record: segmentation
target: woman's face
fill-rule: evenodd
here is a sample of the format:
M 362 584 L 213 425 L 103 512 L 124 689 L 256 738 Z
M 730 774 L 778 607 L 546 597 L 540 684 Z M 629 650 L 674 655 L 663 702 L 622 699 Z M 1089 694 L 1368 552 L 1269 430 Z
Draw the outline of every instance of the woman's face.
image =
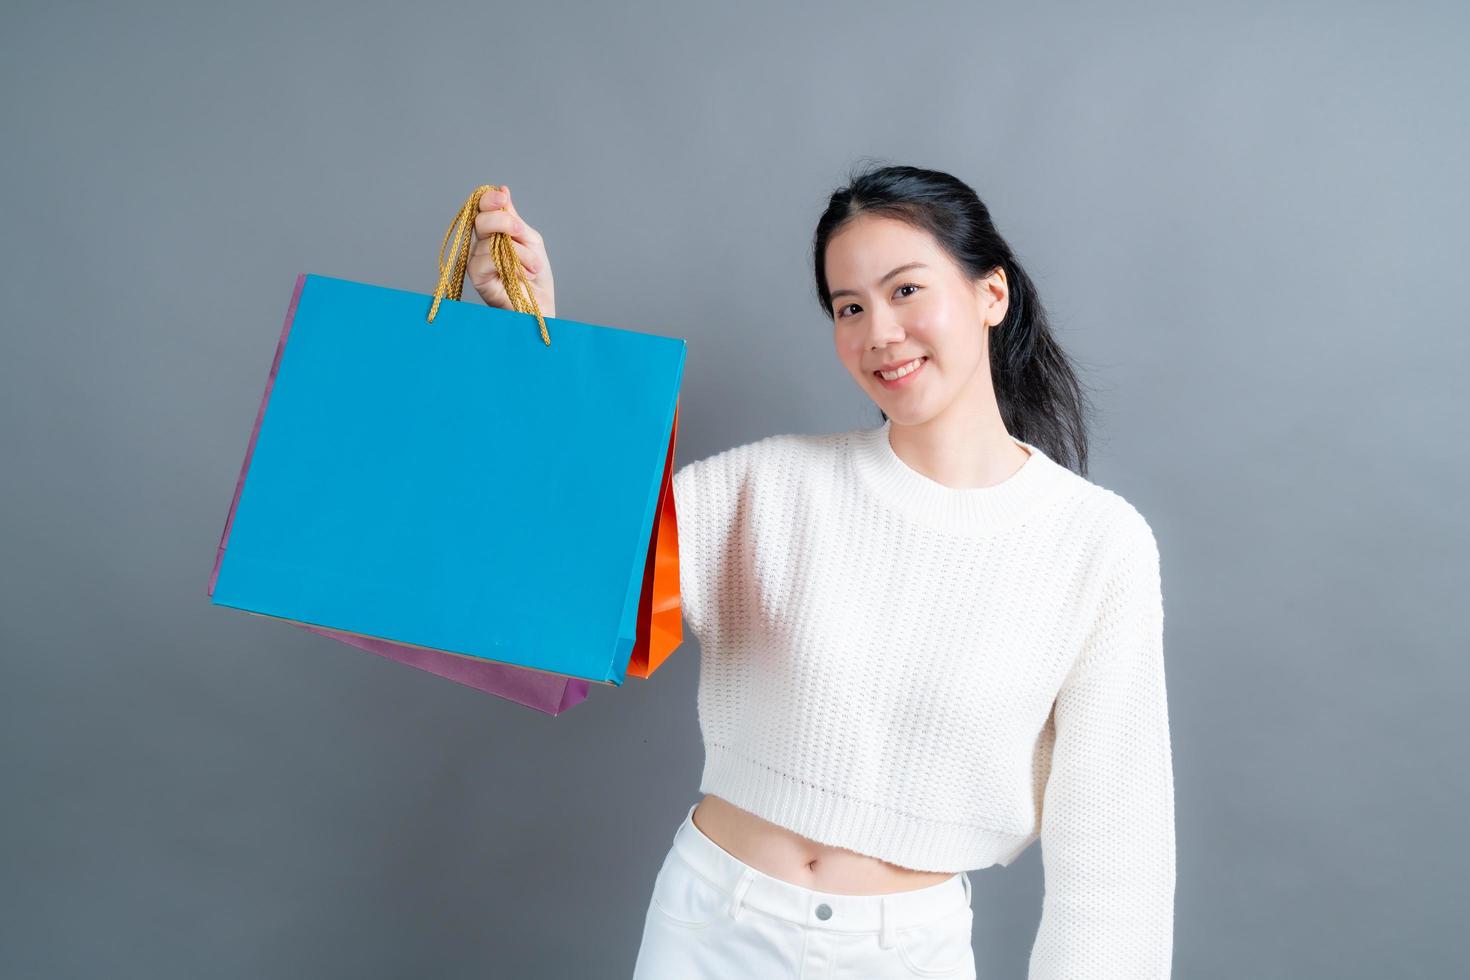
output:
M 834 342 L 837 355 L 861 388 L 896 425 L 920 425 L 948 410 L 985 412 L 984 399 L 994 399 L 989 370 L 988 328 L 1004 318 L 1008 299 L 1003 269 L 980 282 L 971 282 L 928 232 L 894 218 L 860 215 L 831 237 L 826 250 L 826 276 L 832 295 Z M 909 371 L 905 376 L 883 378 L 876 372 L 891 368 Z

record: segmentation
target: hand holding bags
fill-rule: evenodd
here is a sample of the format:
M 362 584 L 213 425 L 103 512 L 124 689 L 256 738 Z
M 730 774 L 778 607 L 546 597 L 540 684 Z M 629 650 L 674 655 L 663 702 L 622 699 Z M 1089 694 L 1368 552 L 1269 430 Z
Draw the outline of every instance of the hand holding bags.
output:
M 305 273 L 298 277 L 208 586 L 214 603 L 286 621 L 554 715 L 585 699 L 589 681 L 620 686 L 626 675 L 648 677 L 680 643 L 676 517 L 671 483 L 677 428 L 677 399 L 687 344 L 680 339 L 541 316 L 505 236 L 496 236 L 497 265 L 516 310 L 443 301 L 460 297 L 471 228 L 484 185 L 472 194 L 455 220 L 454 267 L 440 253 L 440 282 L 433 296 Z

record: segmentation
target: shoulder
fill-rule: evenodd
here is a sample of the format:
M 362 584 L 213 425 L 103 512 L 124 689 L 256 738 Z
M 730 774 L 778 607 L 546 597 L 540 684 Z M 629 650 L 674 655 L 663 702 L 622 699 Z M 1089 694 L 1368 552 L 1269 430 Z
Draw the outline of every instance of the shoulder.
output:
M 1158 543 L 1151 524 L 1135 505 L 1115 491 L 1104 489 L 1107 499 L 1106 507 L 1108 516 L 1106 543 L 1110 552 L 1147 556 L 1152 556 L 1156 561 L 1158 554 Z
M 804 433 L 778 433 L 745 442 L 676 466 L 675 481 L 686 482 L 695 477 L 704 478 L 718 476 L 725 480 L 742 480 L 782 470 L 787 470 L 835 457 L 847 433 L 808 434 Z
M 1121 493 L 1066 469 L 1067 493 L 1076 520 L 1073 526 L 1083 537 L 1103 568 L 1113 567 L 1124 562 L 1134 563 L 1140 561 L 1157 565 L 1159 558 L 1159 546 L 1153 527 L 1138 507 Z
M 1086 552 L 1077 583 L 1077 598 L 1085 612 L 1083 621 L 1092 624 L 1079 656 L 1079 663 L 1091 658 L 1098 642 L 1108 644 L 1118 629 L 1154 632 L 1163 610 L 1163 588 L 1158 541 L 1149 521 L 1135 504 L 1119 492 L 1078 476 L 1076 480 L 1078 521 L 1073 525 Z

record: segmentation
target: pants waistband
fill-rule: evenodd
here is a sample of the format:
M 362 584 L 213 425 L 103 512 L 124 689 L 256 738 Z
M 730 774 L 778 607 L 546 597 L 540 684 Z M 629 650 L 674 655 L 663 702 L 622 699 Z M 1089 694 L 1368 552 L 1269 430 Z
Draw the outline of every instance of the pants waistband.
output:
M 895 930 L 919 925 L 971 907 L 972 891 L 968 873 L 963 871 L 942 882 L 914 890 L 878 895 L 848 895 L 819 892 L 766 874 L 750 866 L 723 849 L 696 826 L 692 819 L 697 803 L 690 808 L 674 836 L 673 853 L 694 871 L 730 895 L 729 914 L 737 918 L 745 907 L 814 929 L 844 932 L 879 932 L 881 945 L 892 946 Z

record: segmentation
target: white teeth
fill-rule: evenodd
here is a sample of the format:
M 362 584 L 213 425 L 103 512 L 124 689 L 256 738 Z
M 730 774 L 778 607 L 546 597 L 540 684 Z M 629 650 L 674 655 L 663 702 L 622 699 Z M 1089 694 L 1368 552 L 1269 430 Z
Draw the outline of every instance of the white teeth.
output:
M 923 360 L 922 356 L 906 364 L 894 371 L 890 372 L 880 371 L 878 372 L 883 379 L 891 381 L 896 380 L 916 370 Z

